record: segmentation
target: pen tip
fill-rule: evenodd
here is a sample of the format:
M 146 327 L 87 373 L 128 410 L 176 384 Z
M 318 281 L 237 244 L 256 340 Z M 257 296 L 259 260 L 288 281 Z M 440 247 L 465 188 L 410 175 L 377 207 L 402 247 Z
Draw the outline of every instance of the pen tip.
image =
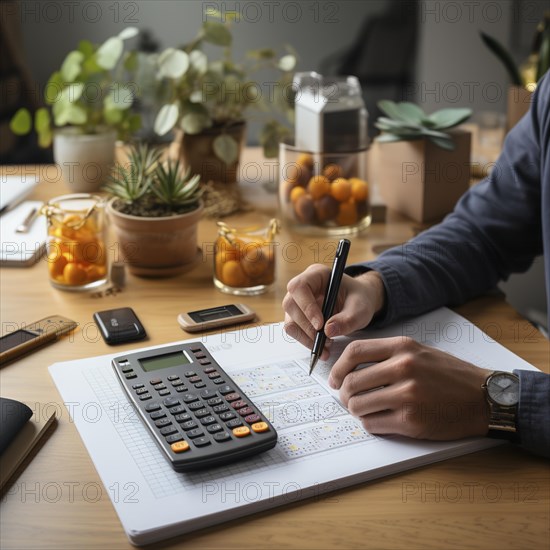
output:
M 316 355 L 314 354 L 311 355 L 310 364 L 309 375 L 311 375 L 316 364 L 318 359 Z

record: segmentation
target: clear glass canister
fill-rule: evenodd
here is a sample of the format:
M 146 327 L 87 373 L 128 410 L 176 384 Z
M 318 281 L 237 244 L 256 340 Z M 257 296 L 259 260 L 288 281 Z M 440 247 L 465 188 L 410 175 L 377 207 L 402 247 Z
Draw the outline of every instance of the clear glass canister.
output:
M 371 213 L 369 193 L 369 185 L 366 178 L 366 149 L 345 153 L 312 153 L 298 149 L 291 144 L 281 143 L 279 159 L 279 201 L 282 217 L 292 225 L 296 230 L 312 234 L 341 235 L 345 234 L 350 235 L 356 234 L 368 227 L 371 221 Z
M 72 194 L 54 198 L 45 205 L 43 211 L 47 218 L 48 234 L 48 252 L 47 261 L 50 280 L 54 287 L 65 290 L 84 291 L 99 286 L 107 281 L 106 226 L 104 216 L 104 203 L 100 197 L 88 194 Z
M 268 291 L 275 279 L 275 251 L 276 243 L 274 238 L 279 228 L 279 222 L 273 218 L 266 226 L 258 227 L 233 228 L 222 222 L 218 222 L 218 235 L 215 243 L 214 260 L 214 285 L 223 292 L 236 295 L 255 295 Z

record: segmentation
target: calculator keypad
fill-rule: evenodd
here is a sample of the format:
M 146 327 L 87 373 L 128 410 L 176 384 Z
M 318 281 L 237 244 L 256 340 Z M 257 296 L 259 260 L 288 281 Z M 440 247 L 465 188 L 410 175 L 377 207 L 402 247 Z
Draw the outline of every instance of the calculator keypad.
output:
M 180 472 L 201 467 L 200 458 L 204 457 L 206 466 L 222 464 L 228 460 L 260 452 L 274 446 L 277 438 L 275 431 L 254 406 L 200 345 L 184 344 L 176 347 L 184 348 L 193 361 L 189 364 L 163 376 L 163 369 L 156 369 L 154 373 L 145 372 L 138 366 L 133 366 L 132 356 L 113 360 L 113 364 L 125 388 L 147 420 L 147 425 L 161 446 L 166 449 L 173 468 Z M 227 460 L 223 457 L 224 453 L 231 453 Z M 130 378 L 139 380 L 127 382 Z

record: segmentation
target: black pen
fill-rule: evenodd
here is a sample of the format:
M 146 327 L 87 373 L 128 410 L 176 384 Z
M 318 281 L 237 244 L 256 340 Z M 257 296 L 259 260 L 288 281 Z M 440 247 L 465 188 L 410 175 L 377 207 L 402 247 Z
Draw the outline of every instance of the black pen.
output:
M 338 244 L 322 308 L 323 320 L 323 327 L 317 332 L 311 354 L 309 376 L 311 374 L 324 348 L 326 337 L 324 329 L 327 321 L 332 315 L 337 298 L 350 246 L 350 241 L 346 239 L 341 239 Z

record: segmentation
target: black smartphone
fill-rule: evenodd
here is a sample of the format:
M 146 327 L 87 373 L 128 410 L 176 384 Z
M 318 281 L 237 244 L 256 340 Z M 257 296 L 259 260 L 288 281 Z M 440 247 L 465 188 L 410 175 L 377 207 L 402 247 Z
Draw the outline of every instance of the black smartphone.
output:
M 99 328 L 103 338 L 107 344 L 112 345 L 132 341 L 144 339 L 147 335 L 145 329 L 132 308 L 126 307 L 121 308 L 97 312 L 93 314 L 93 318 Z

